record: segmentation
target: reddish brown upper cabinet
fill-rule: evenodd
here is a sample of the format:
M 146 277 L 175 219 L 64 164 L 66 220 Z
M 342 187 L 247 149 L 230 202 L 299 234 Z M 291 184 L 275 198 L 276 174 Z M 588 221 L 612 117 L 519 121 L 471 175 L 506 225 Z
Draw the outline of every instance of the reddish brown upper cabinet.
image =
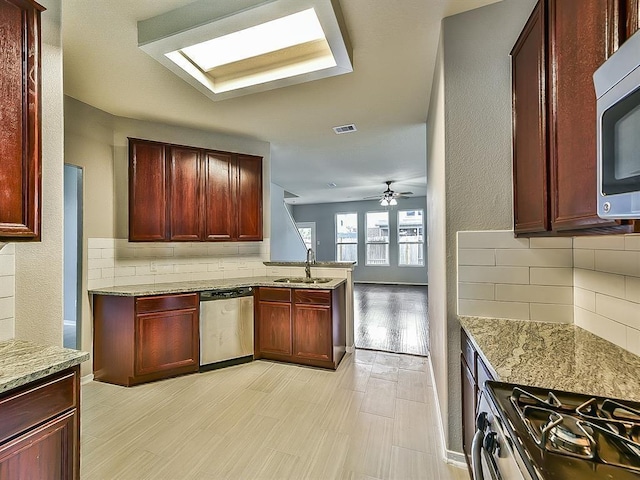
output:
M 597 215 L 596 200 L 596 98 L 593 83 L 593 73 L 618 47 L 626 29 L 625 2 L 631 4 L 630 0 L 583 0 L 579 1 L 540 0 L 534 9 L 512 51 L 514 215 L 514 229 L 517 234 L 539 234 L 618 233 L 632 231 L 633 224 L 600 219 Z
M 202 196 L 201 189 L 202 174 L 201 157 L 199 150 L 190 148 L 173 146 L 168 148 L 168 173 L 169 209 L 168 214 L 170 221 L 170 226 L 168 240 L 173 241 L 199 241 L 202 236 L 202 226 L 201 219 L 202 209 L 200 205 Z
M 262 220 L 262 158 L 254 156 L 239 154 L 237 157 L 237 192 L 236 196 L 237 208 L 237 239 L 244 241 L 258 241 L 263 239 Z
M 141 140 L 129 141 L 129 239 L 136 241 L 163 241 L 167 236 L 167 202 L 165 156 L 165 146 L 160 143 Z
M 640 0 L 623 0 L 624 11 L 626 18 L 624 25 L 625 29 L 625 40 L 635 33 L 636 31 L 640 30 Z
M 129 241 L 259 241 L 263 239 L 262 184 L 262 158 L 256 156 L 159 143 L 129 138 L 130 166 Z
M 516 232 L 534 232 L 545 231 L 550 228 L 549 215 L 547 121 L 547 71 L 545 34 L 546 26 L 545 3 L 539 2 L 534 9 L 511 53 L 512 57 L 513 149 L 514 219 Z
M 0 240 L 40 240 L 41 208 L 41 58 L 40 15 L 44 8 L 31 0 L 0 0 L 0 23 L 2 30 L 0 37 L 0 129 Z

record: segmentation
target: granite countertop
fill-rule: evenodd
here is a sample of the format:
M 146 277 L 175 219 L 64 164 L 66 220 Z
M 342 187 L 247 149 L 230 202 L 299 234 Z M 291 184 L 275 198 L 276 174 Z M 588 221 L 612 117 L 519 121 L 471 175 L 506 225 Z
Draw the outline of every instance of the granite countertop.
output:
M 494 319 L 460 316 L 460 322 L 470 339 L 496 379 L 504 382 L 536 386 L 583 393 L 591 395 L 612 397 L 629 400 L 640 401 L 640 357 L 633 354 L 573 324 L 563 324 L 529 321 Z
M 318 267 L 343 268 L 353 268 L 356 262 L 347 262 L 325 261 L 317 261 L 309 265 L 312 267 Z M 286 266 L 290 267 L 297 266 L 305 267 L 307 262 L 301 261 L 266 261 L 262 263 L 267 266 Z
M 131 285 L 118 286 L 94 289 L 88 292 L 94 294 L 121 296 L 140 296 L 183 293 L 198 292 L 208 290 L 225 289 L 252 286 L 250 287 L 257 287 L 262 286 L 271 287 L 294 288 L 317 289 L 331 290 L 336 288 L 347 281 L 342 278 L 335 278 L 326 283 L 313 284 L 307 283 L 291 283 L 275 282 L 276 279 L 283 278 L 283 276 L 265 276 L 261 277 L 248 277 L 229 279 L 178 282 L 153 284 Z
M 77 365 L 89 359 L 89 353 L 60 347 L 39 345 L 26 341 L 16 339 L 0 342 L 0 393 L 5 392 Z

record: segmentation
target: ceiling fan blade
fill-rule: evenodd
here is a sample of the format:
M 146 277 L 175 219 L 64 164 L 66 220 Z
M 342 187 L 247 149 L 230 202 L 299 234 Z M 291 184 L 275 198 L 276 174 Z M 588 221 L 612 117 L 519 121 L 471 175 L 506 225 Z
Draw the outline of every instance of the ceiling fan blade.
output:
M 376 199 L 380 199 L 384 196 L 382 195 L 375 195 L 371 196 L 363 197 L 363 200 Z

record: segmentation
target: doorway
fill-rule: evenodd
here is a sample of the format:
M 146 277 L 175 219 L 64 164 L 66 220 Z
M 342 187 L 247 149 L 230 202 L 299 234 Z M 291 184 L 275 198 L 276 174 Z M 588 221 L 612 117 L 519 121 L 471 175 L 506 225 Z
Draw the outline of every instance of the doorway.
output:
M 82 247 L 83 232 L 82 228 L 83 194 L 83 171 L 81 167 L 65 164 L 64 169 L 64 282 L 63 290 L 64 302 L 63 347 L 76 349 L 80 347 L 81 309 Z
M 311 249 L 316 252 L 316 222 L 296 222 L 297 229 L 307 249 Z
M 428 356 L 428 287 L 424 285 L 399 285 L 355 283 L 354 288 L 354 332 L 356 348 L 424 356 Z

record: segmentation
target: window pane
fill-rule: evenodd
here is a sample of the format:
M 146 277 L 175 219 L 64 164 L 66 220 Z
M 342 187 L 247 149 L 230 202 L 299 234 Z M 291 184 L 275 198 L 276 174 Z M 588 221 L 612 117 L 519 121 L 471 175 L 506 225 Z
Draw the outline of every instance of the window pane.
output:
M 348 261 L 357 262 L 357 244 L 337 244 L 337 250 L 336 261 L 343 261 L 347 262 Z
M 377 242 L 384 243 L 389 243 L 389 227 L 388 212 L 367 212 L 366 217 L 367 239 L 367 243 Z
M 370 243 L 366 245 L 367 251 L 366 264 L 369 265 L 389 265 L 389 245 L 381 243 Z
M 410 266 L 420 266 L 424 265 L 424 233 L 423 210 L 400 210 L 398 213 L 398 229 L 399 265 Z
M 336 243 L 357 243 L 357 213 L 345 213 L 343 214 L 336 214 Z
M 336 217 L 336 261 L 342 261 L 357 262 L 357 246 L 358 240 L 357 213 L 338 213 Z
M 399 265 L 409 265 L 420 266 L 424 265 L 424 260 L 423 253 L 424 251 L 422 243 L 418 244 L 409 244 L 405 243 L 399 245 Z

